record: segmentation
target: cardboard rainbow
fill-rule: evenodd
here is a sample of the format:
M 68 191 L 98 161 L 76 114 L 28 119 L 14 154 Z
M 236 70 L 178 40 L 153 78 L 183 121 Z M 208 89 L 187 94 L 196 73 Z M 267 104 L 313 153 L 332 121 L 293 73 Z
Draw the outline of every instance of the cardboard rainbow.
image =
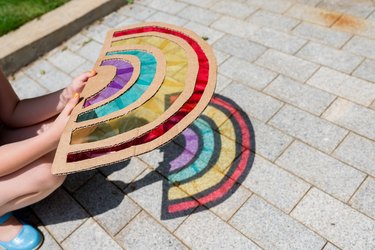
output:
M 191 31 L 178 27 L 161 23 L 146 23 L 130 26 L 108 32 L 103 48 L 94 68 L 99 74 L 90 79 L 81 95 L 82 99 L 73 111 L 59 143 L 52 168 L 52 174 L 64 174 L 91 169 L 103 166 L 150 151 L 166 143 L 182 132 L 186 128 L 200 115 L 208 104 L 213 94 L 216 82 L 216 61 L 209 45 L 197 35 Z

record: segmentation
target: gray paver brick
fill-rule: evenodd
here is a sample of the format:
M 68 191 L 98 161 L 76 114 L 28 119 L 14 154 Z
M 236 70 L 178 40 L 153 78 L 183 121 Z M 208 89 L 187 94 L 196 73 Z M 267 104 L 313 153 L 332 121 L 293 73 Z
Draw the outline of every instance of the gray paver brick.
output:
M 227 1 L 223 0 L 225 1 L 220 1 L 213 5 L 210 9 L 219 13 L 232 16 L 238 18 L 243 19 L 247 17 L 257 10 L 257 8 L 246 4 L 247 3 L 243 3 L 235 1 Z
M 18 96 L 21 100 L 35 97 L 47 94 L 48 91 L 33 80 L 25 74 L 20 74 L 14 81 L 10 80 L 11 84 L 11 85 Z
M 319 88 L 339 96 L 346 98 L 350 100 L 366 106 L 372 103 L 375 98 L 375 84 L 341 73 L 325 67 L 322 67 L 311 77 L 307 83 L 311 85 Z
M 251 120 L 256 138 L 256 153 L 261 155 L 271 161 L 274 161 L 289 144 L 294 140 L 289 136 L 278 130 L 255 119 L 251 119 Z
M 350 0 L 322 0 L 317 6 L 317 7 L 322 8 L 328 10 L 345 13 L 351 15 L 364 18 L 368 16 L 375 8 L 374 4 L 370 1 L 362 1 L 360 5 Z
M 293 54 L 299 50 L 306 42 L 304 39 L 289 35 L 289 34 L 272 29 L 268 28 L 263 28 L 253 34 L 255 35 L 250 36 L 250 39 L 259 43 L 280 51 L 290 54 Z
M 334 152 L 334 156 L 345 162 L 352 165 L 357 168 L 375 177 L 375 169 L 374 165 L 375 159 L 375 142 L 372 141 L 352 133 L 350 133 Z
M 361 186 L 349 203 L 354 208 L 375 219 L 375 179 L 369 176 Z
M 324 118 L 332 122 L 354 131 L 375 141 L 375 111 L 372 110 L 340 98 L 338 98 L 323 115 L 323 119 Z
M 78 190 L 74 194 L 74 196 L 105 229 L 110 235 L 114 235 L 120 231 L 141 209 L 131 200 L 126 196 L 111 183 L 105 180 L 105 179 L 101 174 L 97 174 Z
M 323 151 L 329 153 L 333 150 L 344 137 L 346 135 L 347 131 L 329 122 L 319 118 L 299 109 L 292 107 L 287 105 L 282 109 L 270 120 L 269 124 L 274 126 L 285 132 L 290 135 L 294 136 L 307 143 L 314 146 Z
M 86 29 L 82 31 L 82 34 L 92 39 L 101 44 L 103 43 L 106 36 L 106 34 L 108 30 L 108 26 L 106 26 L 102 24 L 96 24 L 98 25 L 93 25 Z
M 55 68 L 44 72 L 46 73 L 39 78 L 37 80 L 40 84 L 51 92 L 53 92 L 62 89 L 66 87 L 71 83 L 72 79 L 72 77 L 71 77 L 65 73 Z
M 224 75 L 232 79 L 252 87 L 258 89 L 262 89 L 274 79 L 277 75 L 277 74 L 269 70 L 259 66 L 235 57 L 232 57 L 227 60 L 221 65 L 219 67 L 219 72 Z
M 71 196 L 67 194 L 62 188 L 56 190 L 52 195 L 38 203 L 34 204 L 32 208 L 48 230 L 58 242 L 61 242 L 85 221 L 88 216 L 78 203 L 73 200 Z
M 354 77 L 355 76 L 360 77 L 367 80 L 372 81 L 374 84 L 375 82 L 375 60 L 367 59 L 353 72 Z
M 299 36 L 318 42 L 337 48 L 339 48 L 343 45 L 349 40 L 352 35 L 350 33 L 344 32 L 339 31 L 328 28 L 322 26 L 309 23 L 303 22 L 294 29 L 292 33 L 295 35 Z
M 56 69 L 50 62 L 45 59 L 41 59 L 41 60 L 36 61 L 26 67 L 25 67 L 24 71 L 26 75 L 27 75 L 34 80 L 36 80 L 40 78 L 46 74 L 46 73 L 55 69 Z
M 146 19 L 156 12 L 155 10 L 138 4 L 134 4 L 130 5 L 127 5 L 119 9 L 117 12 L 122 15 L 134 18 L 140 20 L 144 20 Z
M 178 16 L 162 12 L 156 12 L 156 13 L 146 19 L 145 21 L 150 22 L 163 22 L 179 26 L 182 26 L 188 22 L 188 20 Z
M 175 233 L 181 239 L 190 247 L 194 249 L 203 249 L 201 248 L 210 249 L 260 249 L 254 243 L 245 237 L 209 211 L 204 211 L 192 215 L 179 227 Z
M 209 25 L 215 21 L 216 20 L 220 18 L 220 14 L 214 12 L 206 9 L 194 6 L 189 6 L 184 9 L 178 13 L 178 15 L 186 19 L 187 19 L 200 23 L 204 25 Z
M 219 73 L 217 76 L 217 81 L 215 91 L 217 93 L 219 93 L 226 87 L 230 84 L 232 80 L 229 78 Z
M 42 250 L 60 250 L 62 249 L 49 233 L 44 227 L 40 226 L 38 228 L 43 234 L 44 239 L 43 244 L 39 249 Z
M 362 57 L 340 50 L 332 48 L 313 42 L 309 42 L 306 46 L 301 49 L 296 55 L 305 59 L 312 61 L 316 63 L 321 64 L 346 73 L 351 73 L 362 61 Z
M 352 195 L 364 179 L 366 175 L 351 167 L 300 142 L 296 141 L 286 150 L 276 162 L 277 164 L 290 171 L 337 198 L 345 202 L 349 200 Z
M 191 4 L 205 8 L 206 8 L 213 6 L 216 2 L 217 4 L 217 0 L 204 0 L 206 1 L 198 0 L 181 0 L 179 1 L 184 2 L 188 4 Z
M 62 243 L 63 248 L 68 250 L 71 249 L 73 250 L 78 249 L 95 249 L 99 250 L 110 249 L 117 249 L 121 250 L 122 248 L 97 224 L 94 220 L 90 218 Z
M 252 193 L 241 185 L 237 183 L 235 185 L 237 190 L 233 190 L 229 193 L 229 197 L 224 201 L 213 207 L 210 207 L 210 211 L 214 212 L 215 214 L 225 221 L 232 217 L 235 212 L 242 206 L 251 195 Z
M 262 247 L 268 249 L 321 249 L 325 243 L 325 240 L 301 224 L 279 210 L 273 207 L 254 195 L 253 195 L 239 210 L 230 221 L 231 224 L 247 236 L 257 242 Z
M 117 25 L 118 25 L 126 20 L 126 17 L 116 12 L 114 12 L 108 15 L 104 18 L 103 19 L 101 24 L 102 24 L 111 28 L 117 27 Z
M 153 218 L 143 211 L 139 214 L 115 237 L 118 242 L 127 249 L 134 249 L 138 250 L 143 249 L 187 249 L 182 243 L 169 232 L 153 219 Z
M 234 100 L 238 103 L 242 104 L 241 106 L 245 112 L 254 117 L 260 120 L 265 121 L 269 119 L 272 115 L 276 113 L 278 109 L 282 106 L 282 103 L 271 97 L 251 89 L 241 84 L 233 83 L 223 90 L 222 94 Z
M 297 26 L 300 21 L 296 19 L 287 16 L 272 12 L 264 10 L 259 10 L 247 19 L 250 23 L 253 23 L 262 26 L 264 26 L 284 31 L 288 31 L 292 30 L 295 26 Z
M 86 171 L 70 174 L 69 174 L 65 180 L 63 185 L 68 191 L 68 192 L 72 193 L 82 186 L 85 183 L 97 173 L 97 170 L 89 170 L 91 171 Z
M 70 73 L 70 77 L 71 76 L 74 78 L 80 75 L 85 72 L 90 71 L 94 66 L 94 62 L 86 60 L 86 61 L 73 71 Z
M 221 32 L 203 25 L 194 22 L 190 22 L 185 25 L 184 26 L 184 27 L 193 31 L 197 33 L 199 36 L 208 38 L 207 43 L 212 44 L 218 40 L 219 38 L 223 37 L 224 33 Z
M 66 72 L 66 73 L 70 73 L 71 72 L 77 68 L 86 61 L 85 60 L 85 59 L 77 55 L 69 50 L 63 50 L 65 51 L 58 52 L 48 57 L 48 60 L 54 65 L 58 68 Z
M 300 108 L 313 113 L 319 115 L 324 111 L 335 98 L 335 96 L 330 94 L 326 92 L 309 86 L 280 75 L 280 76 L 265 88 L 264 92 L 276 97 L 286 102 L 297 106 Z
M 242 20 L 227 16 L 223 16 L 218 20 L 214 22 L 211 26 L 212 27 L 227 33 L 245 38 L 249 38 L 252 34 L 260 28 L 259 26 Z
M 313 187 L 292 212 L 291 215 L 295 218 L 302 222 L 339 247 L 346 249 L 375 249 L 375 221 L 363 215 L 346 205 Z
M 364 37 L 358 36 L 354 36 L 344 47 L 343 49 L 362 56 L 365 57 L 375 59 L 375 41 L 371 39 Z
M 284 16 L 285 15 L 298 19 L 317 24 L 324 26 L 330 26 L 337 20 L 339 16 L 335 17 L 330 11 L 328 11 L 321 9 L 308 6 L 301 4 L 295 4 L 285 12 Z
M 80 33 L 77 34 L 69 39 L 64 45 L 65 46 L 70 50 L 74 52 L 75 51 L 82 47 L 83 45 L 84 44 L 90 40 L 92 38 L 89 38 L 85 36 Z
M 248 61 L 252 61 L 256 60 L 259 56 L 263 54 L 266 49 L 265 47 L 256 43 L 250 41 L 246 39 L 231 35 L 225 35 L 213 45 L 214 48 L 246 60 Z
M 273 11 L 273 12 L 282 13 L 286 11 L 286 10 L 294 3 L 290 1 L 278 0 L 270 0 L 266 1 L 260 0 L 247 0 L 246 3 L 247 3 L 254 6 L 259 7 L 263 9 Z
M 87 43 L 78 50 L 77 51 L 78 54 L 92 62 L 96 62 L 97 59 L 100 54 L 101 48 L 102 50 L 102 45 L 99 43 L 95 41 L 90 41 Z
M 328 242 L 324 248 L 322 249 L 325 250 L 341 250 L 332 244 Z
M 255 160 L 249 174 L 242 184 L 243 185 L 260 196 L 286 213 L 289 213 L 307 191 L 310 187 L 310 185 L 302 180 L 260 157 L 256 154 Z
M 226 53 L 216 49 L 213 49 L 214 53 L 215 56 L 217 61 L 217 65 L 219 65 L 223 63 L 224 61 L 230 57 L 230 55 Z
M 294 79 L 299 80 L 303 82 L 305 81 L 318 69 L 318 65 L 311 62 L 306 61 L 297 57 L 293 56 L 271 49 L 263 54 L 256 62 L 258 64 L 275 71 L 281 73 Z
M 166 12 L 171 14 L 175 14 L 182 10 L 182 9 L 186 7 L 186 4 L 172 0 L 153 0 L 147 5 L 149 6 L 160 11 Z

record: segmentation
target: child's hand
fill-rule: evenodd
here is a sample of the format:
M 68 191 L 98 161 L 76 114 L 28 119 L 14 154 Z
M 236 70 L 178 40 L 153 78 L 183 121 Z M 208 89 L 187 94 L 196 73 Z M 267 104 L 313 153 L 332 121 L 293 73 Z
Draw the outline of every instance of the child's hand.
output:
M 80 94 L 86 84 L 88 79 L 96 75 L 96 71 L 92 70 L 91 71 L 84 73 L 81 75 L 75 78 L 72 82 L 68 87 L 64 89 L 60 96 L 60 100 L 58 106 L 58 111 L 61 111 L 66 105 L 69 101 L 72 96 L 76 93 Z
M 46 131 L 43 131 L 43 133 L 47 133 L 50 137 L 52 140 L 56 141 L 56 147 L 60 138 L 69 119 L 71 113 L 74 107 L 76 106 L 79 101 L 79 94 L 75 93 L 73 97 L 71 97 L 69 101 L 67 103 L 62 111 L 56 119 L 49 127 Z

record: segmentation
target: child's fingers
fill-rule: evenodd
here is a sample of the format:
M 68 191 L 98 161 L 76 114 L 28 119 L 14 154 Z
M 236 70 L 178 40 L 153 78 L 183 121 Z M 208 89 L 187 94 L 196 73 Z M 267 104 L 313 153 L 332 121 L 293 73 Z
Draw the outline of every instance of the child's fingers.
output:
M 77 77 L 76 80 L 81 81 L 79 82 L 84 82 L 88 80 L 88 78 L 92 77 L 96 75 L 96 71 L 95 70 L 91 70 L 91 71 L 85 73 Z
M 75 93 L 73 96 L 66 105 L 62 112 L 61 113 L 67 116 L 69 116 L 71 113 L 74 107 L 78 104 L 79 100 L 79 96 L 80 97 L 78 93 Z

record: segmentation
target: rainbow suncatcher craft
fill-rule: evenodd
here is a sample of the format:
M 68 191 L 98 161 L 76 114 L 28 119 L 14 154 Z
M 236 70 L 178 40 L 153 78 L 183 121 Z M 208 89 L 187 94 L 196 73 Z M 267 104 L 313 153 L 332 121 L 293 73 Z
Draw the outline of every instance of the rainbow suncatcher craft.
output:
M 164 144 L 180 133 L 198 117 L 208 104 L 213 94 L 216 82 L 216 62 L 211 49 L 199 36 L 188 30 L 175 26 L 159 23 L 145 23 L 108 32 L 103 48 L 94 68 L 99 74 L 89 80 L 82 94 L 83 98 L 74 110 L 59 143 L 52 169 L 53 174 L 63 174 L 85 170 L 107 165 L 137 155 L 147 152 Z

